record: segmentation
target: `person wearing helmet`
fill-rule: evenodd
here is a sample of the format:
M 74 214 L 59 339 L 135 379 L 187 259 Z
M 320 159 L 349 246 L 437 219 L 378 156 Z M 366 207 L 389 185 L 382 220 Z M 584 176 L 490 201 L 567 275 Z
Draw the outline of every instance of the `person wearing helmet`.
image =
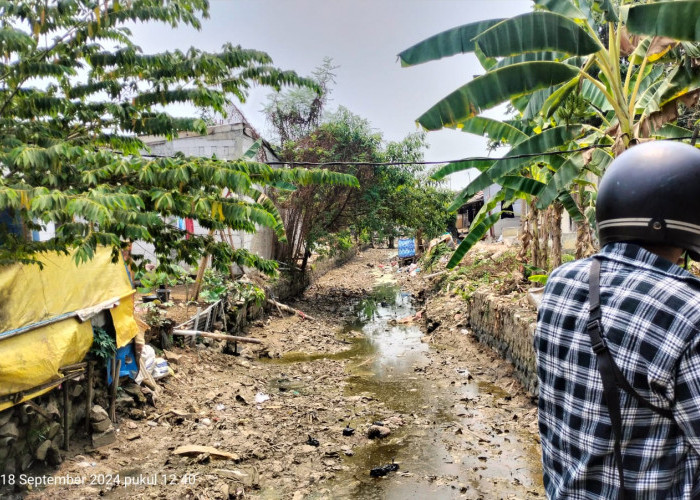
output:
M 549 498 L 662 499 L 700 498 L 700 280 L 678 265 L 684 253 L 695 259 L 700 256 L 700 151 L 690 145 L 658 141 L 634 146 L 613 161 L 599 184 L 596 213 L 601 251 L 593 257 L 559 266 L 549 277 L 539 311 L 534 341 L 539 384 L 539 421 L 546 493 Z

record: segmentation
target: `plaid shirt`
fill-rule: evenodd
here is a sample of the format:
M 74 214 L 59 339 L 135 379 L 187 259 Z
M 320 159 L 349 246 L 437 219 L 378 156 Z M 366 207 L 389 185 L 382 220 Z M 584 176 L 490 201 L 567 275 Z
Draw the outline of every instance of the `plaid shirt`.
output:
M 700 498 L 700 305 L 700 280 L 681 268 L 633 244 L 615 243 L 605 246 L 601 252 L 601 300 L 603 333 L 612 356 L 626 378 L 639 394 L 654 405 L 672 410 L 673 420 L 638 405 L 633 397 L 620 389 L 623 434 L 621 442 L 626 489 L 630 499 L 664 499 Z M 617 498 L 619 482 L 613 451 L 614 440 L 608 411 L 603 401 L 603 386 L 586 327 L 589 316 L 588 281 L 591 258 L 563 265 L 551 273 L 539 312 L 535 339 L 539 384 L 539 424 L 543 456 L 545 489 L 549 498 Z

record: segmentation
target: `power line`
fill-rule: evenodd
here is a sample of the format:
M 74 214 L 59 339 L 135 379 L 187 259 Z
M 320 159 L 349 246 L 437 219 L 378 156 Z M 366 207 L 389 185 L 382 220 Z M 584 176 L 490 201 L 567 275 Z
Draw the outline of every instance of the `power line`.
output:
M 489 157 L 469 157 L 456 160 L 429 161 L 383 162 L 349 161 L 313 162 L 291 161 L 264 162 L 265 164 L 270 165 L 307 166 L 340 166 L 344 165 L 353 166 L 387 166 L 410 165 L 444 165 L 458 163 L 479 162 L 531 158 L 546 156 L 552 156 L 582 152 L 594 149 L 612 148 L 613 144 L 592 144 L 580 148 L 563 151 L 551 151 L 532 153 L 527 153 L 516 155 L 497 158 Z M 692 140 L 694 136 L 686 136 L 682 137 L 658 139 L 661 141 L 673 141 Z M 163 155 L 143 154 L 142 157 L 163 158 L 171 158 L 174 156 L 168 155 Z

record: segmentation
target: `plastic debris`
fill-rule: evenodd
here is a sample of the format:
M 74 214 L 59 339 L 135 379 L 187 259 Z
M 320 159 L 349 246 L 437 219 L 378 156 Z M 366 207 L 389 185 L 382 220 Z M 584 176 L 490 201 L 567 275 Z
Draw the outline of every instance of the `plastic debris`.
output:
M 165 377 L 170 375 L 168 363 L 166 359 L 159 357 L 155 358 L 155 366 L 151 372 L 153 378 L 157 380 Z
M 269 400 L 270 396 L 266 394 L 259 392 L 255 394 L 255 403 L 258 404 L 262 403 Z
M 309 435 L 307 440 L 305 444 L 310 445 L 316 447 L 320 446 L 320 442 L 316 439 Z
M 354 434 L 355 430 L 354 428 L 350 428 L 349 425 L 344 428 L 342 432 L 343 436 L 351 436 Z
M 370 477 L 382 477 L 386 476 L 389 472 L 398 471 L 399 469 L 399 465 L 393 462 L 391 464 L 387 464 L 383 466 L 374 468 L 370 470 Z

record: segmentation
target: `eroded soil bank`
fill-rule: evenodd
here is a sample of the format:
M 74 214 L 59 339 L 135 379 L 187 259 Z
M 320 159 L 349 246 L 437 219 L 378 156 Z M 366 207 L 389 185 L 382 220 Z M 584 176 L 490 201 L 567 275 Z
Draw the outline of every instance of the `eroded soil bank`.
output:
M 443 317 L 442 325 L 428 335 L 422 321 L 405 321 L 424 307 L 409 292 L 401 290 L 388 263 L 393 253 L 386 250 L 367 250 L 342 267 L 329 272 L 292 305 L 317 319 L 314 323 L 293 316 L 272 316 L 250 328 L 250 335 L 266 341 L 265 346 L 244 347 L 239 357 L 222 354 L 217 344 L 174 350 L 181 356 L 174 376 L 163 381 L 164 390 L 155 407 L 134 408 L 122 414 L 118 442 L 93 452 L 77 446 L 58 471 L 44 474 L 64 483 L 28 492 L 30 498 L 71 498 L 104 496 L 112 498 L 388 498 L 542 498 L 535 404 L 511 375 L 512 368 L 489 349 L 476 342 L 469 331 L 459 326 L 460 305 L 457 299 L 430 299 L 431 319 Z M 213 451 L 185 456 L 173 453 L 183 445 L 209 446 Z M 369 477 L 371 468 L 398 463 L 398 469 L 378 478 Z M 380 428 L 385 437 L 367 438 L 371 425 Z M 214 450 L 228 454 L 220 458 Z

